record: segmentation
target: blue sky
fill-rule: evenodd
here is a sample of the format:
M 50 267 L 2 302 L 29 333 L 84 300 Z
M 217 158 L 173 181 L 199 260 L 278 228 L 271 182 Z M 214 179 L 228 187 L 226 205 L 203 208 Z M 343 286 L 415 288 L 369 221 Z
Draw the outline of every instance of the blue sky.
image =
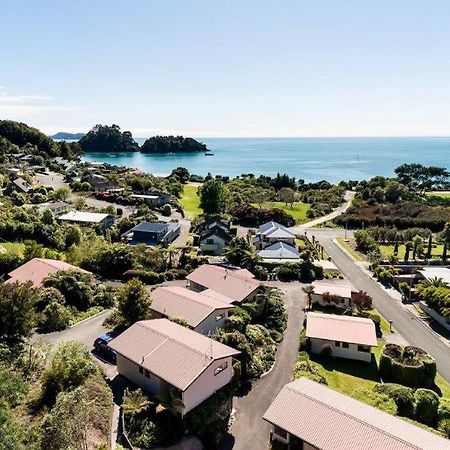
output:
M 160 0 L 31 1 L 3 2 L 0 17 L 0 37 L 2 44 L 0 59 L 0 117 L 24 121 L 49 133 L 61 130 L 86 131 L 96 123 L 115 123 L 139 136 L 176 132 L 196 136 L 335 136 L 450 135 L 450 0 L 346 0 L 274 1 L 226 0 L 182 1 Z

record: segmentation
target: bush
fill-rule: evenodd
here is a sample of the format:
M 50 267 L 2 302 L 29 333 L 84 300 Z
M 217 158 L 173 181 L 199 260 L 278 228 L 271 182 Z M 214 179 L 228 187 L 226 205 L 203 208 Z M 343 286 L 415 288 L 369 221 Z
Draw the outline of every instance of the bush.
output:
M 433 427 L 436 425 L 438 417 L 439 399 L 438 395 L 433 391 L 426 389 L 419 388 L 415 393 L 415 419 L 425 424 Z
M 172 209 L 170 205 L 169 204 L 165 204 L 161 209 L 161 214 L 164 216 L 169 217 L 171 215 L 172 211 Z
M 326 377 L 322 373 L 319 365 L 311 361 L 305 352 L 301 352 L 295 364 L 294 369 L 294 378 L 296 379 L 301 377 L 305 377 L 322 384 L 327 385 L 328 383 Z
M 278 267 L 277 272 L 278 280 L 287 282 L 289 281 L 298 280 L 299 278 L 298 267 L 297 265 L 291 265 L 285 264 L 287 265 L 282 265 Z
M 435 384 L 436 368 L 436 362 L 430 355 L 421 348 L 409 346 L 404 347 L 394 344 L 386 344 L 381 354 L 379 368 L 381 378 L 386 382 L 391 382 L 413 387 L 431 387 Z
M 376 384 L 374 388 L 374 392 L 385 394 L 395 402 L 397 410 L 398 415 L 407 417 L 414 418 L 414 390 L 405 386 L 397 384 L 387 383 L 382 384 Z
M 45 307 L 40 321 L 39 320 L 39 325 L 42 330 L 47 332 L 60 331 L 65 329 L 71 323 L 72 316 L 69 310 L 62 304 L 56 301 L 53 301 Z
M 333 350 L 330 344 L 324 344 L 321 349 L 321 354 L 324 359 L 329 361 L 330 360 L 333 358 Z
M 302 352 L 310 352 L 311 348 L 311 344 L 309 339 L 306 335 L 306 330 L 307 329 L 303 328 L 300 333 L 299 338 L 299 350 Z

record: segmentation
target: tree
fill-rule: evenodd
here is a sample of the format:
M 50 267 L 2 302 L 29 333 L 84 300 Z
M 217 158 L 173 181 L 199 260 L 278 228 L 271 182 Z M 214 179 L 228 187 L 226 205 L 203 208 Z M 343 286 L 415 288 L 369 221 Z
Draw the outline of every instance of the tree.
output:
M 44 255 L 44 247 L 43 245 L 31 240 L 28 240 L 24 242 L 24 244 L 23 257 L 25 261 L 28 261 L 34 258 L 42 258 Z
M 133 152 L 139 150 L 139 146 L 133 139 L 131 132 L 127 131 L 121 132 L 120 127 L 114 124 L 110 126 L 97 124 L 83 137 L 78 142 L 83 151 L 88 152 Z
M 206 145 L 197 141 L 194 139 L 189 137 L 185 138 L 181 136 L 155 136 L 146 140 L 139 150 L 144 153 L 175 153 L 196 152 L 200 151 L 203 152 L 207 151 Z
M 0 340 L 9 345 L 14 346 L 21 343 L 24 339 L 29 337 L 35 324 L 35 319 L 34 306 L 36 299 L 36 291 L 30 282 L 23 284 L 0 284 Z
M 447 222 L 444 227 L 444 229 L 442 232 L 442 237 L 444 241 L 442 260 L 445 262 L 447 259 L 447 254 L 448 246 L 450 242 L 450 222 Z
M 415 260 L 417 256 L 419 257 L 422 255 L 423 251 L 423 241 L 420 235 L 415 235 L 412 241 L 413 245 L 413 252 L 412 259 Z
M 200 206 L 203 210 L 205 214 L 220 214 L 225 212 L 229 203 L 230 194 L 228 189 L 225 184 L 221 181 L 213 179 L 206 182 L 197 190 L 200 197 Z
M 131 391 L 127 388 L 124 394 L 124 398 L 121 407 L 124 413 L 132 415 L 138 414 L 146 410 L 152 403 L 149 399 L 143 392 L 141 389 L 137 389 Z
M 140 320 L 148 319 L 150 312 L 151 298 L 144 284 L 139 280 L 135 278 L 127 282 L 120 290 L 117 296 L 118 309 L 124 320 L 125 325 L 129 326 Z
M 314 292 L 314 286 L 310 285 L 309 285 L 302 287 L 303 293 L 304 291 L 307 295 L 308 301 L 308 310 L 310 310 L 312 305 L 312 295 Z
M 292 209 L 294 203 L 296 199 L 296 192 L 292 189 L 288 187 L 283 187 L 278 193 L 278 197 L 279 201 L 284 202 L 287 206 L 289 203 Z
M 70 190 L 66 187 L 63 187 L 56 189 L 53 194 L 53 198 L 56 200 L 66 201 L 68 198 L 70 194 Z
M 39 324 L 42 330 L 49 332 L 64 330 L 70 323 L 72 316 L 69 310 L 62 304 L 56 301 L 53 301 L 44 308 Z
M 364 291 L 360 291 L 352 295 L 351 303 L 355 306 L 360 310 L 367 310 L 372 309 L 372 297 L 365 292 Z

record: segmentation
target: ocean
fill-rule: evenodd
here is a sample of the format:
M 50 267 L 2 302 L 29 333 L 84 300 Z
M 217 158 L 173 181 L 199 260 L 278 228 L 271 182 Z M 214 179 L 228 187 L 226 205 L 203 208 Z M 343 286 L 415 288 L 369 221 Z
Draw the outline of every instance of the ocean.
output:
M 210 173 L 214 175 L 219 174 L 233 177 L 245 173 L 274 176 L 279 172 L 310 182 L 318 181 L 324 179 L 334 183 L 344 180 L 358 180 L 367 179 L 377 175 L 393 176 L 395 168 L 404 163 L 419 163 L 450 168 L 450 137 L 357 137 L 353 138 L 196 138 L 206 144 L 214 156 L 206 156 L 202 153 L 175 154 L 107 153 L 90 153 L 85 155 L 84 160 L 89 161 L 106 162 L 114 165 L 133 167 L 157 175 L 168 175 L 175 167 L 186 167 L 191 173 L 204 176 Z M 140 145 L 145 139 L 137 138 Z

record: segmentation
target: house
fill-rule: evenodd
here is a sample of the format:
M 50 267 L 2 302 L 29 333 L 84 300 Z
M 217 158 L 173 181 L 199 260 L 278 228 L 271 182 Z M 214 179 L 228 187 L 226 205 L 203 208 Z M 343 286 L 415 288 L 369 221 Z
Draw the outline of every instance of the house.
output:
M 218 215 L 214 215 L 210 216 L 198 224 L 194 229 L 195 233 L 200 234 L 205 231 L 213 228 L 214 227 L 218 226 L 228 231 L 231 227 L 231 221 L 227 220 L 222 217 Z
M 233 358 L 240 353 L 234 349 L 187 328 L 165 319 L 155 319 L 137 322 L 109 343 L 109 347 L 117 353 L 117 369 L 119 374 L 143 389 L 155 396 L 165 391 L 175 392 L 183 402 L 183 408 L 179 411 L 183 416 L 231 381 L 233 374 Z
M 34 192 L 33 191 L 33 187 L 26 181 L 22 178 L 18 178 L 8 183 L 8 184 L 5 190 L 5 194 L 9 195 L 14 192 L 22 193 L 26 194 Z
M 216 225 L 211 228 L 207 228 L 199 235 L 198 242 L 200 249 L 203 254 L 214 255 L 221 255 L 224 251 L 226 246 L 230 243 L 233 238 L 228 229 L 221 227 L 223 226 Z
M 44 279 L 51 275 L 61 271 L 68 271 L 72 270 L 87 273 L 91 273 L 80 268 L 59 260 L 46 259 L 42 258 L 34 258 L 8 274 L 9 278 L 5 283 L 25 283 L 31 281 L 34 287 L 41 287 Z
M 161 206 L 170 203 L 171 199 L 171 195 L 170 194 L 157 191 L 152 191 L 154 192 L 136 193 L 130 194 L 130 198 L 137 200 L 142 200 L 150 206 Z
M 378 346 L 377 341 L 375 325 L 371 319 L 365 318 L 312 312 L 308 312 L 306 319 L 306 336 L 310 339 L 312 353 L 320 354 L 326 344 L 331 347 L 333 356 L 360 361 L 371 362 L 372 356 L 371 348 Z
M 296 243 L 296 235 L 285 227 L 277 222 L 272 221 L 264 224 L 259 227 L 253 241 L 256 249 L 261 250 L 275 243 L 280 242 L 291 245 L 291 246 L 295 247 Z
M 38 209 L 43 213 L 43 212 L 48 211 L 52 212 L 54 216 L 58 216 L 70 210 L 71 209 L 71 205 L 65 202 L 61 201 L 59 202 L 48 202 L 37 205 Z
M 83 226 L 87 226 L 94 225 L 99 226 L 105 229 L 111 227 L 114 223 L 114 218 L 112 215 L 104 213 L 95 213 L 79 211 L 70 211 L 58 217 L 58 220 L 60 220 L 78 224 Z
M 139 244 L 145 244 L 151 246 L 161 245 L 166 246 L 173 242 L 180 234 L 181 228 L 179 223 L 175 222 L 162 223 L 154 222 L 142 222 L 122 235 L 122 239 L 127 241 L 134 245 Z
M 306 450 L 420 450 L 450 450 L 450 441 L 404 420 L 338 392 L 331 388 L 303 377 L 289 383 L 283 387 L 264 415 L 263 419 L 273 426 L 270 437 L 271 441 L 277 441 L 285 444 L 287 449 Z
M 186 277 L 187 282 L 190 289 L 197 292 L 201 292 L 209 290 L 209 295 L 213 295 L 211 291 L 217 292 L 223 299 L 228 298 L 232 303 L 237 304 L 247 301 L 253 300 L 259 292 L 260 284 L 248 270 L 244 269 L 233 269 L 212 265 L 204 264 L 197 268 Z
M 85 177 L 84 181 L 90 183 L 96 193 L 102 192 L 106 192 L 119 186 L 119 184 L 115 181 L 110 180 L 106 177 L 102 175 L 91 173 Z
M 301 259 L 298 251 L 296 247 L 286 243 L 282 241 L 280 241 L 266 247 L 258 252 L 257 255 L 265 261 L 268 262 L 297 262 Z
M 423 269 L 419 271 L 419 273 L 422 279 L 437 278 L 441 278 L 443 282 L 448 283 L 446 284 L 450 285 L 450 268 L 446 267 L 424 267 Z
M 172 286 L 170 287 L 160 287 L 151 292 L 152 304 L 151 302 L 152 318 L 158 318 L 162 317 L 171 318 L 177 318 L 185 320 L 190 328 L 197 332 L 206 335 L 210 335 L 219 328 L 223 328 L 228 317 L 229 310 L 234 307 L 227 302 L 201 294 L 180 286 Z
M 312 282 L 312 286 L 314 287 L 314 291 L 311 295 L 311 304 L 317 303 L 323 306 L 334 306 L 345 309 L 351 305 L 352 295 L 357 292 L 347 280 L 337 279 L 326 279 L 322 280 L 317 280 Z

